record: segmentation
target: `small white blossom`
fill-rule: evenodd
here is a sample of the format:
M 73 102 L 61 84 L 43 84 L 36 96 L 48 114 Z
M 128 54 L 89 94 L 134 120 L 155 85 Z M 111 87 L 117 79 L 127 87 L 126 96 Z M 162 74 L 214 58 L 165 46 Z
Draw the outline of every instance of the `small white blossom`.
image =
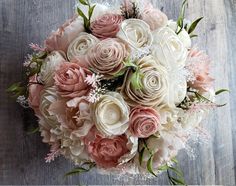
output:
M 22 95 L 18 97 L 16 101 L 18 103 L 23 107 L 26 108 L 30 107 L 29 106 L 28 101 L 25 97 L 25 96 Z

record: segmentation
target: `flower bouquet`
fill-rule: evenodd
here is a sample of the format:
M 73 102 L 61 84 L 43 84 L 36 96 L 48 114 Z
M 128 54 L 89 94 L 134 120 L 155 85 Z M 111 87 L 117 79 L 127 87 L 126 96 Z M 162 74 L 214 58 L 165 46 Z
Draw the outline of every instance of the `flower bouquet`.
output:
M 50 145 L 51 149 L 45 160 L 50 162 L 60 155 L 64 156 L 75 163 L 76 168 L 66 175 L 85 172 L 95 167 L 103 173 L 110 172 L 117 174 L 148 174 L 156 176 L 162 171 L 171 170 L 181 177 L 174 178 L 168 173 L 171 184 L 185 184 L 174 164 L 177 163 L 176 157 L 179 150 L 189 148 L 188 143 L 198 135 L 207 134 L 199 124 L 211 108 L 222 106 L 215 103 L 215 95 L 228 91 L 224 89 L 215 92 L 213 88 L 213 79 L 209 74 L 211 61 L 205 52 L 193 47 L 191 39 L 196 36 L 194 30 L 202 18 L 192 22 L 184 20 L 186 0 L 182 3 L 181 12 L 177 21 L 169 20 L 166 15 L 147 1 L 143 0 L 125 0 L 118 8 L 99 4 L 93 4 L 88 0 L 79 0 L 76 9 L 77 14 L 71 19 L 66 22 L 46 39 L 43 48 L 35 44 L 29 44 L 34 51 L 33 55 L 28 55 L 26 61 L 24 62 L 26 81 L 14 84 L 8 89 L 22 106 L 32 108 L 39 120 L 39 125 L 34 131 L 40 130 L 43 142 Z

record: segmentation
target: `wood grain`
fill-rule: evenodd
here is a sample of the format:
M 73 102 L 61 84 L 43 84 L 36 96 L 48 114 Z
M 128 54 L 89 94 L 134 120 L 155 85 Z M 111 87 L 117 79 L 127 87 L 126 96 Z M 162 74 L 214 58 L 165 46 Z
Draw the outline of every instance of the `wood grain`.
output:
M 29 184 L 47 185 L 54 184 L 99 184 L 103 185 L 122 184 L 143 184 L 147 185 L 152 184 L 168 184 L 165 173 L 157 178 L 146 180 L 140 177 L 136 177 L 135 179 L 117 178 L 111 175 L 105 176 L 101 176 L 94 171 L 84 175 L 72 177 L 65 179 L 63 177 L 64 173 L 72 169 L 73 164 L 62 158 L 58 158 L 55 162 L 48 164 L 44 164 L 44 158 L 48 151 L 47 145 L 43 144 L 39 135 L 28 136 L 23 130 L 24 123 L 29 122 L 35 122 L 32 118 L 31 113 L 24 111 L 6 94 L 5 90 L 12 82 L 19 81 L 22 77 L 22 62 L 26 54 L 30 52 L 27 45 L 32 42 L 40 44 L 49 33 L 54 30 L 73 14 L 74 0 L 0 0 L 0 116 L 0 184 L 16 184 L 20 185 Z M 214 61 L 214 66 L 213 71 L 215 78 L 215 88 L 230 87 L 231 94 L 222 96 L 218 101 L 222 103 L 228 102 L 226 107 L 215 110 L 205 121 L 204 126 L 211 132 L 212 140 L 208 145 L 204 144 L 195 144 L 195 159 L 188 156 L 186 152 L 180 152 L 178 158 L 185 175 L 188 184 L 197 184 L 202 185 L 209 184 L 236 185 L 236 180 L 235 176 L 236 154 L 236 78 L 235 74 L 236 68 L 236 43 L 235 39 L 236 33 L 236 0 L 189 0 L 189 5 L 187 11 L 187 17 L 191 20 L 201 16 L 205 17 L 197 30 L 199 37 L 193 41 L 200 48 L 205 49 Z M 177 19 L 181 0 L 153 0 L 152 2 L 166 13 L 170 19 Z M 119 1 L 111 0 L 113 1 L 106 0 L 106 2 L 116 3 Z

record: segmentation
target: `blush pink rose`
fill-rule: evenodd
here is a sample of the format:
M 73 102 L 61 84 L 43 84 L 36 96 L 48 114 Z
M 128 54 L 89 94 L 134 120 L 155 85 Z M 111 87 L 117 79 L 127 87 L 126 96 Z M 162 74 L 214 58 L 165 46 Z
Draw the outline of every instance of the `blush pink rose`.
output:
M 50 36 L 44 41 L 44 45 L 45 45 L 47 51 L 62 51 L 67 52 L 67 49 L 70 43 L 77 37 L 79 33 L 83 32 L 84 30 L 83 20 L 81 18 L 75 17 L 67 21 L 56 31 L 52 32 Z
M 108 78 L 112 77 L 122 69 L 123 69 L 124 65 L 123 61 L 128 57 L 130 50 L 128 44 L 117 38 L 108 38 L 99 42 L 95 45 L 91 49 L 86 56 L 86 60 L 88 61 L 89 65 L 92 69 Z
M 79 97 L 87 95 L 90 89 L 90 87 L 85 81 L 85 80 L 87 76 L 93 74 L 87 69 L 82 67 L 78 64 L 74 63 L 64 62 L 55 73 L 54 80 L 55 80 L 55 84 L 57 88 L 58 92 L 62 97 L 69 98 Z
M 130 125 L 129 129 L 132 134 L 137 137 L 142 138 L 146 138 L 157 132 L 160 127 L 160 117 L 156 110 L 152 109 L 154 108 L 138 106 L 131 110 L 130 116 L 130 120 L 129 125 Z
M 39 84 L 37 80 L 37 76 L 36 75 L 29 77 L 29 95 L 28 100 L 30 107 L 34 109 L 35 110 L 37 110 L 39 106 L 40 102 L 40 94 L 44 87 L 42 86 L 44 85 Z
M 130 151 L 127 146 L 128 140 L 125 134 L 124 135 L 116 136 L 109 138 L 103 137 L 98 131 L 95 127 L 93 127 L 85 138 L 85 145 L 87 146 L 88 154 L 90 154 L 91 158 L 95 161 L 98 166 L 104 168 L 111 168 L 116 167 L 119 163 L 119 159 Z
M 210 66 L 210 61 L 211 61 L 208 55 L 207 55 L 203 52 L 198 50 L 194 48 L 190 50 L 187 61 L 187 69 L 191 72 L 194 77 L 194 78 L 192 81 L 188 82 L 188 85 L 192 88 L 196 89 L 203 92 L 206 92 L 213 87 L 213 85 L 214 79 L 210 77 L 210 72 L 209 74 Z
M 168 18 L 167 17 L 163 12 L 158 9 L 152 8 L 148 8 L 144 10 L 141 15 L 141 19 L 147 23 L 150 27 L 151 30 L 155 30 L 160 28 L 166 25 L 167 25 Z
M 120 29 L 120 24 L 123 20 L 123 16 L 116 14 L 105 14 L 100 17 L 93 22 L 92 21 L 91 26 L 90 28 L 93 35 L 101 39 L 111 38 L 116 36 Z

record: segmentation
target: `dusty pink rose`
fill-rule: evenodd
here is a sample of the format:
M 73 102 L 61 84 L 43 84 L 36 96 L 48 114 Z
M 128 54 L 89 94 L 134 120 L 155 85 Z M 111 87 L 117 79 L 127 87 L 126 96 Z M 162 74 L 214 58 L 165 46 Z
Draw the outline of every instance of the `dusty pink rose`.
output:
M 191 72 L 194 77 L 194 78 L 192 81 L 188 82 L 188 85 L 192 88 L 196 89 L 200 91 L 205 92 L 212 88 L 214 79 L 210 77 L 209 71 L 210 65 L 210 61 L 211 61 L 208 55 L 207 55 L 203 52 L 198 50 L 194 48 L 190 50 L 187 61 L 187 69 Z
M 94 160 L 99 167 L 105 168 L 109 168 L 116 167 L 119 163 L 119 159 L 126 154 L 130 152 L 127 146 L 128 140 L 125 134 L 124 135 L 116 136 L 109 138 L 104 137 L 99 133 L 95 127 L 93 127 L 88 134 L 85 139 L 85 143 L 87 147 L 88 152 L 93 160 Z
M 44 87 L 42 85 L 38 84 L 37 77 L 36 75 L 29 77 L 29 95 L 28 100 L 30 107 L 34 109 L 35 110 L 37 110 L 39 106 L 40 102 L 40 94 Z
M 132 134 L 137 137 L 142 138 L 146 138 L 157 132 L 160 126 L 160 117 L 156 110 L 152 109 L 154 108 L 138 106 L 134 108 L 133 108 L 130 114 L 130 120 L 129 125 L 130 125 L 129 129 Z
M 123 20 L 123 18 L 121 15 L 115 14 L 105 14 L 100 17 L 93 22 L 92 21 L 91 26 L 90 28 L 92 32 L 93 35 L 101 39 L 110 38 L 115 37 L 117 33 L 118 33 L 120 28 L 120 24 Z
M 45 40 L 44 44 L 46 48 L 47 51 L 56 51 L 54 50 L 61 51 L 59 50 L 66 52 L 69 45 L 78 35 L 80 33 L 84 31 L 83 19 L 76 17 L 73 18 L 67 21 L 56 31 L 52 32 L 50 36 Z
M 124 62 L 123 64 L 124 59 L 128 57 L 130 50 L 127 44 L 122 41 L 122 40 L 115 38 L 109 38 L 104 40 L 103 40 L 96 44 L 90 51 L 87 55 L 86 57 L 90 67 L 96 71 L 97 72 L 103 75 L 108 78 L 111 77 L 118 72 L 124 67 Z
M 58 90 L 58 92 L 62 97 L 69 98 L 80 97 L 85 95 L 89 92 L 90 88 L 90 87 L 85 81 L 87 75 L 91 75 L 91 72 L 87 69 L 82 67 L 78 64 L 74 63 L 64 62 L 55 73 L 54 80 L 55 80 L 55 84 Z
M 152 8 L 148 8 L 144 10 L 141 15 L 141 19 L 147 23 L 149 25 L 151 30 L 155 30 L 162 27 L 166 25 L 168 20 L 167 16 L 161 11 L 158 9 Z

